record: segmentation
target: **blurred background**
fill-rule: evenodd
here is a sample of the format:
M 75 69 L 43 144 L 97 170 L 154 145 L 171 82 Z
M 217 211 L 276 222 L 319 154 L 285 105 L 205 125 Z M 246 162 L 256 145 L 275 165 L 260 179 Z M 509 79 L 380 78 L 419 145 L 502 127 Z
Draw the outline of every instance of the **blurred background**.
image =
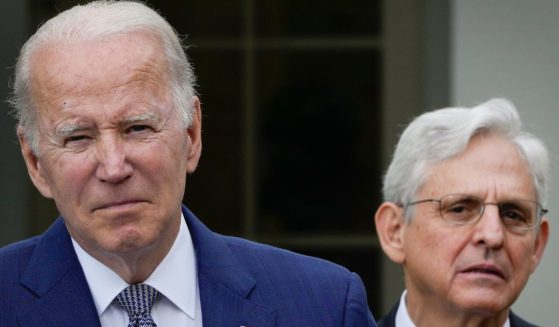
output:
M 360 274 L 367 288 L 369 303 L 376 317 L 386 314 L 403 289 L 401 269 L 384 258 L 375 235 L 373 214 L 381 199 L 381 178 L 402 127 L 420 112 L 451 105 L 471 106 L 496 96 L 510 98 L 517 106 L 528 130 L 545 139 L 557 170 L 559 103 L 559 2 L 552 0 L 400 0 L 148 0 L 181 34 L 187 36 L 188 52 L 196 70 L 203 113 L 203 154 L 198 170 L 188 178 L 185 202 L 211 229 L 225 234 L 236 235 L 334 261 Z M 0 246 L 43 232 L 57 216 L 55 205 L 38 194 L 28 179 L 7 104 L 3 101 L 0 119 L 0 211 Z M 24 0 L 0 2 L 1 80 L 0 96 L 5 99 L 19 48 L 40 24 L 57 13 L 85 0 Z M 551 238 L 543 261 L 513 310 L 538 325 L 553 326 L 558 322 L 559 284 L 555 280 L 559 271 L 558 230 L 555 226 L 559 189 L 557 172 L 552 178 L 550 204 Z

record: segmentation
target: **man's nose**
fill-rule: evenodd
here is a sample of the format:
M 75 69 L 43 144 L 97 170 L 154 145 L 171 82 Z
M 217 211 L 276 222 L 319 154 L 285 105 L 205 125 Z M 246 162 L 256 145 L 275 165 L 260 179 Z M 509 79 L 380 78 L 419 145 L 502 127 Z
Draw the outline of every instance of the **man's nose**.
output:
M 474 242 L 477 244 L 482 244 L 490 248 L 498 248 L 503 245 L 506 229 L 500 217 L 499 207 L 495 204 L 486 204 L 482 215 L 475 225 L 474 238 Z
M 98 139 L 96 147 L 98 166 L 97 164 L 96 175 L 98 179 L 104 182 L 116 184 L 128 179 L 132 173 L 132 168 L 127 159 L 124 141 L 116 135 L 104 135 Z

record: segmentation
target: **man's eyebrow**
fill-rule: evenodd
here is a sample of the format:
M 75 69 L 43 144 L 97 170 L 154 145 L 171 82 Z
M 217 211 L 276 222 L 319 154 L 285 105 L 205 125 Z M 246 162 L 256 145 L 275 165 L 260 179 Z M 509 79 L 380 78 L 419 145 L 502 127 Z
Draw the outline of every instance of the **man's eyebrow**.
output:
M 91 128 L 89 125 L 82 123 L 70 123 L 68 124 L 64 124 L 56 129 L 55 134 L 62 137 L 70 135 L 76 132 L 87 130 Z M 158 119 L 160 117 L 154 113 L 144 113 L 127 117 L 123 120 L 123 124 L 128 124 L 137 122 L 148 121 L 153 121 Z
M 81 131 L 89 129 L 89 126 L 88 126 L 84 124 L 78 124 L 80 123 L 76 124 L 67 124 L 63 125 L 56 129 L 55 133 L 59 136 L 66 136 L 76 132 L 77 131 Z
M 156 120 L 158 119 L 158 115 L 154 113 L 145 113 L 137 115 L 127 117 L 124 119 L 124 123 L 131 123 L 145 121 Z

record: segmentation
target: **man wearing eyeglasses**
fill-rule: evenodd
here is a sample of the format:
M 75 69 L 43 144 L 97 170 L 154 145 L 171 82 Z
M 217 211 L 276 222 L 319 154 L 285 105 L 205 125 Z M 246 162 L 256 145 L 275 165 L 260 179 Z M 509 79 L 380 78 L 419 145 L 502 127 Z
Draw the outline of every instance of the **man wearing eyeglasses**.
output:
M 513 314 L 510 309 L 541 260 L 548 238 L 549 228 L 544 209 L 547 193 L 549 162 L 547 149 L 539 139 L 521 130 L 521 123 L 517 112 L 511 103 L 502 99 L 494 99 L 473 108 L 447 108 L 420 115 L 406 129 L 400 139 L 385 177 L 383 190 L 385 202 L 381 204 L 375 215 L 376 227 L 383 250 L 390 259 L 403 267 L 406 290 L 389 314 L 379 321 L 379 326 L 488 326 L 509 327 L 534 326 Z

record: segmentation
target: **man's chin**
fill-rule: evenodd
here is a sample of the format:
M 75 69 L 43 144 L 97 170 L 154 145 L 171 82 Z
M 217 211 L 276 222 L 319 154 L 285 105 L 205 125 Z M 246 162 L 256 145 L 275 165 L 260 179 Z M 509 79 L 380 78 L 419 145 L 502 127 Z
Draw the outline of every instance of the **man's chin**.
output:
M 498 315 L 504 311 L 508 311 L 508 309 L 512 303 L 512 301 L 508 301 L 505 294 L 497 292 L 479 292 L 483 294 L 470 294 L 459 297 L 455 303 L 461 312 L 469 312 L 473 314 L 480 315 L 488 317 Z
M 115 204 L 108 206 L 100 207 L 95 209 L 91 212 L 96 218 L 101 220 L 107 223 L 116 224 L 121 224 L 136 220 L 141 217 L 143 213 L 147 211 L 147 207 L 148 203 L 144 201 L 138 201 L 129 203 Z
M 142 235 L 138 233 L 129 233 L 124 235 L 121 235 L 110 244 L 108 250 L 114 254 L 123 254 L 121 255 L 129 254 L 138 253 L 153 247 L 157 240 L 147 238 L 146 235 Z
M 140 233 L 139 231 L 128 230 L 126 231 L 119 231 L 118 233 L 112 232 L 108 232 L 103 235 L 103 238 L 93 242 L 93 252 L 100 252 L 101 255 L 110 257 L 115 256 L 125 256 L 139 254 L 153 247 L 156 242 L 156 239 L 150 239 Z M 112 237 L 106 237 L 112 233 Z

